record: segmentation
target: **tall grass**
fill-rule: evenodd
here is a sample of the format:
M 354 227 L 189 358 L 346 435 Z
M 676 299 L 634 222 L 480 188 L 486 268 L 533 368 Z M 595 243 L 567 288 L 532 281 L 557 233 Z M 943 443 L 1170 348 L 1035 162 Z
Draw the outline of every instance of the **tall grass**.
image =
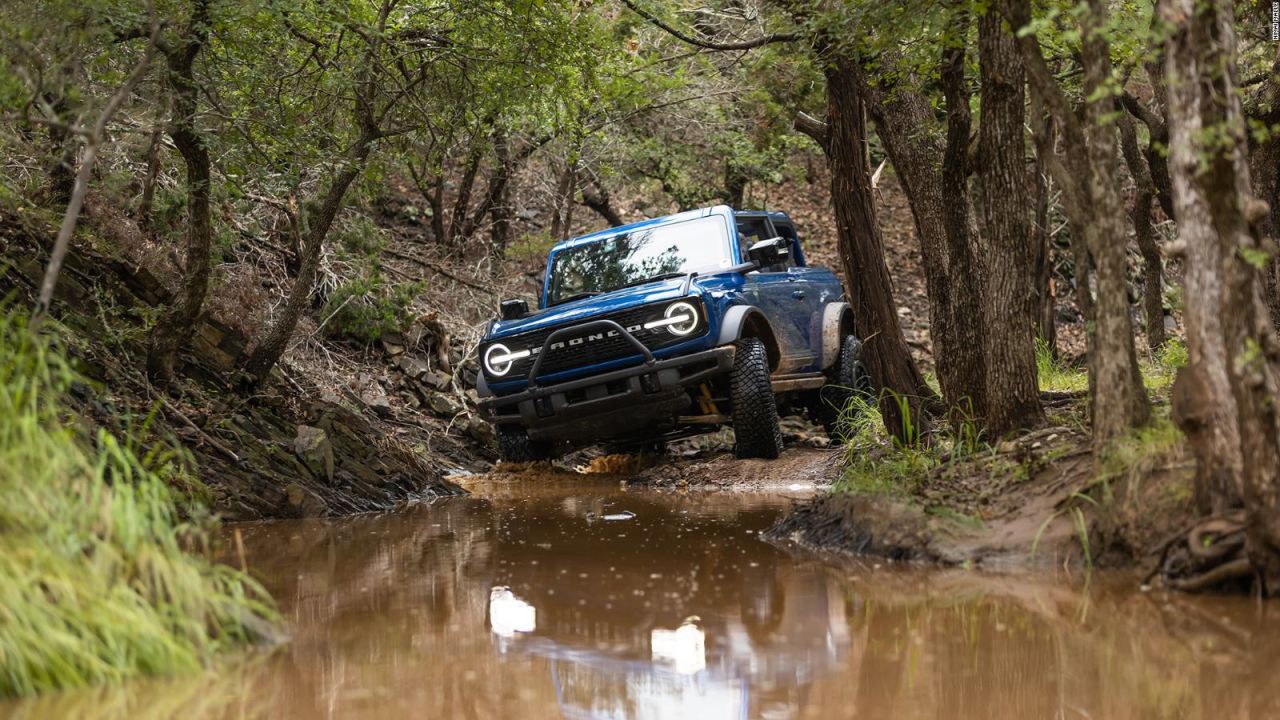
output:
M 254 639 L 274 617 L 265 593 L 242 573 L 182 549 L 207 547 L 208 526 L 181 520 L 165 476 L 179 471 L 170 453 L 141 453 L 134 442 L 103 431 L 89 432 L 69 414 L 64 401 L 76 377 L 54 342 L 30 334 L 21 315 L 0 308 L 0 698 L 119 680 L 129 676 L 199 671 L 221 649 Z
M 1070 367 L 1054 356 L 1052 349 L 1044 339 L 1038 337 L 1035 342 L 1036 363 L 1039 389 L 1043 392 L 1078 392 L 1088 390 L 1088 375 L 1086 369 Z
M 937 445 L 923 444 L 912 434 L 905 443 L 894 437 L 885 429 L 878 405 L 874 399 L 855 394 L 841 414 L 841 422 L 847 429 L 847 440 L 844 446 L 846 465 L 844 472 L 832 488 L 838 492 L 900 496 L 908 494 L 939 462 L 941 450 Z M 901 400 L 899 406 L 910 427 L 909 405 Z

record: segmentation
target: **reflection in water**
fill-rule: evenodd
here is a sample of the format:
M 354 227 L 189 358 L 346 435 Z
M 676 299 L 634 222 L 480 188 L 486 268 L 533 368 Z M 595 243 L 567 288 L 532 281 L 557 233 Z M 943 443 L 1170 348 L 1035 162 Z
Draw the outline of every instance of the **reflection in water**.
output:
M 492 632 L 502 637 L 512 637 L 516 632 L 526 633 L 533 632 L 536 628 L 536 609 L 531 605 L 516 597 L 508 587 L 493 587 L 490 592 L 489 611 L 490 625 Z
M 670 495 L 580 484 L 558 492 L 513 488 L 389 515 L 336 521 L 296 521 L 239 526 L 252 564 L 294 625 L 290 644 L 199 678 L 159 680 L 0 705 L 0 717 L 575 718 L 1067 718 L 1280 717 L 1280 684 L 1271 682 L 1280 644 L 1267 613 L 1244 599 L 1187 598 L 1129 592 L 1131 581 L 1096 582 L 1087 594 L 1063 585 L 984 576 L 957 570 L 887 569 L 848 571 L 793 557 L 757 539 L 785 506 L 782 499 L 747 495 Z M 591 518 L 626 511 L 636 515 L 625 522 L 591 522 Z

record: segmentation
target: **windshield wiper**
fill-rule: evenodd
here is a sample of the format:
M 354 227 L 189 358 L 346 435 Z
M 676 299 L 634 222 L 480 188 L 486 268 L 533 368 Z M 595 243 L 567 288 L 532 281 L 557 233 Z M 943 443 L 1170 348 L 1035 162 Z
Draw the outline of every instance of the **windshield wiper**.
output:
M 666 273 L 633 281 L 620 285 L 614 289 L 619 289 L 636 286 L 653 282 L 681 277 L 683 277 L 690 274 L 686 272 L 673 272 Z
M 551 303 L 551 306 L 562 304 L 576 300 L 582 299 L 595 296 L 602 294 L 602 291 L 586 291 L 563 298 L 557 299 L 555 302 Z

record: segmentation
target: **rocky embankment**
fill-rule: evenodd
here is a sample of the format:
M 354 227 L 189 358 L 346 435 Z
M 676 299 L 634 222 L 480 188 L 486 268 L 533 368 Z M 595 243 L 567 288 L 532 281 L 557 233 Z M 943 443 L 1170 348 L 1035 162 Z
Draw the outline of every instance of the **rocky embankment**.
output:
M 411 499 L 462 492 L 443 476 L 457 467 L 486 467 L 486 425 L 473 418 L 453 377 L 433 370 L 406 338 L 387 339 L 387 351 L 369 361 L 368 370 L 344 388 L 320 388 L 295 367 L 277 374 L 262 388 L 249 393 L 234 385 L 235 370 L 249 343 L 246 337 L 206 316 L 201 322 L 177 383 L 166 391 L 153 387 L 141 374 L 146 318 L 171 295 L 162 282 L 148 272 L 106 252 L 78 245 L 69 256 L 59 281 L 53 312 L 80 372 L 89 382 L 77 387 L 78 410 L 87 422 L 120 433 L 144 433 L 147 441 L 175 441 L 200 484 L 193 491 L 206 497 L 213 510 L 230 519 L 331 516 L 388 509 Z M 0 268 L 0 293 L 21 307 L 32 298 L 44 268 L 44 251 L 28 238 L 36 234 L 9 217 L 0 223 L 0 249 L 6 257 L 23 257 L 26 261 Z

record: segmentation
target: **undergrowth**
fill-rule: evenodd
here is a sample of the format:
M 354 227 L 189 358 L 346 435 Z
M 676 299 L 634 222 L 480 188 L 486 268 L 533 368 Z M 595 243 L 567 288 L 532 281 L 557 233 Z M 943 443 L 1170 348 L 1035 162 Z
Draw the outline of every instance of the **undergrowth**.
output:
M 1074 393 L 1088 390 L 1088 375 L 1086 369 L 1069 366 L 1056 357 L 1047 343 L 1041 338 L 1037 338 L 1035 342 L 1036 363 L 1039 389 L 1043 392 L 1057 392 Z
M 893 437 L 885 430 L 877 404 L 873 399 L 862 396 L 855 396 L 842 412 L 841 423 L 849 430 L 845 445 L 846 469 L 833 488 L 837 491 L 860 494 L 907 495 L 940 462 L 944 450 L 965 445 L 958 438 L 969 438 L 971 434 L 962 433 L 948 437 L 947 441 L 926 443 L 915 437 L 903 442 Z M 908 403 L 899 402 L 902 412 L 908 417 L 907 426 L 911 427 Z M 971 428 L 971 423 L 963 426 Z
M 54 342 L 29 333 L 23 315 L 0 310 L 0 698 L 113 681 L 130 676 L 194 672 L 207 665 L 219 650 L 259 638 L 274 618 L 266 593 L 243 573 L 183 549 L 207 549 L 211 522 L 182 521 L 169 482 L 183 472 L 171 449 L 144 450 L 134 438 L 85 430 L 68 412 L 64 401 L 77 378 Z

